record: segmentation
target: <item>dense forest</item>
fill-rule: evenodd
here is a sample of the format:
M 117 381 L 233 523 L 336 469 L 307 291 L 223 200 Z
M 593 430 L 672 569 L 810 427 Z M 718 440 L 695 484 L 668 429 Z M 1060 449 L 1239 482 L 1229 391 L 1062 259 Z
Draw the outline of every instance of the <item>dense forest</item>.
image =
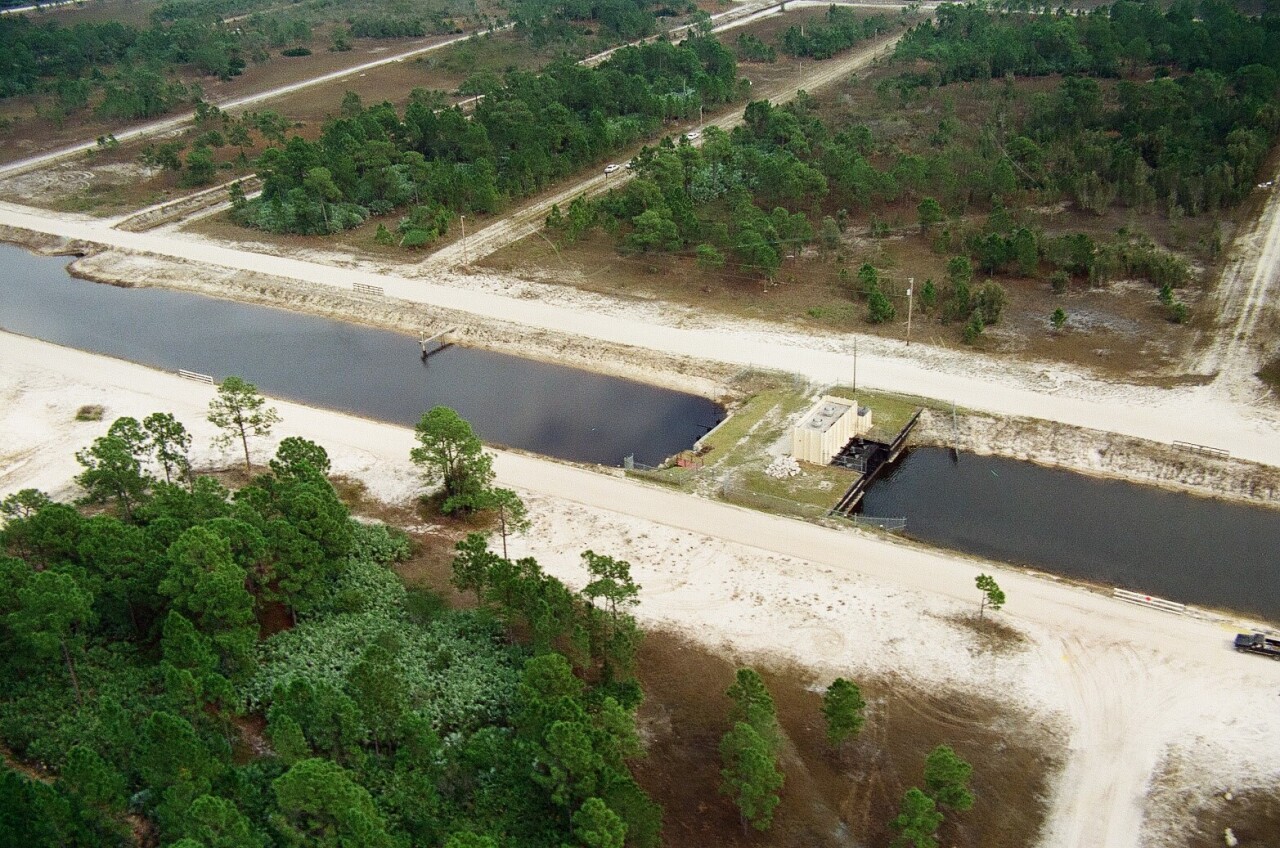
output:
M 827 59 L 858 43 L 889 31 L 894 22 L 887 16 L 880 13 L 863 17 L 852 9 L 833 5 L 828 8 L 821 22 L 811 22 L 805 26 L 791 26 L 784 33 L 780 41 L 781 48 L 787 55 L 820 59 Z
M 255 165 L 264 187 L 259 198 L 236 200 L 232 216 L 241 224 L 275 232 L 328 233 L 357 225 L 371 215 L 384 215 L 404 206 L 409 210 L 392 232 L 384 224 L 378 237 L 412 248 L 426 244 L 445 232 L 454 213 L 493 212 L 507 199 L 527 196 L 578 168 L 654 134 L 665 120 L 697 114 L 700 105 L 725 103 L 740 95 L 733 54 L 713 39 L 697 37 L 675 45 L 664 41 L 622 49 L 594 69 L 563 59 L 536 73 L 512 71 L 500 79 L 490 74 L 470 80 L 463 88 L 481 97 L 471 116 L 458 107 L 444 107 L 436 95 L 416 91 L 402 115 L 387 103 L 366 108 L 350 97 L 341 116 L 327 123 L 320 138 L 313 142 L 295 135 L 282 147 L 266 150 Z
M 576 594 L 528 559 L 509 561 L 474 534 L 458 545 L 454 583 L 478 597 L 473 611 L 448 610 L 437 595 L 406 587 L 389 566 L 411 553 L 408 538 L 385 525 L 353 520 L 326 478 L 329 457 L 318 444 L 286 437 L 268 469 L 233 492 L 213 477 L 191 473 L 187 430 L 169 414 L 155 414 L 142 421 L 124 417 L 78 456 L 86 498 L 81 505 L 58 503 L 31 489 L 3 499 L 0 564 L 0 844 L 80 846 L 155 844 L 185 848 L 307 846 L 612 846 L 657 844 L 661 813 L 631 778 L 626 762 L 639 753 L 633 714 L 640 697 L 629 668 L 638 634 L 626 609 L 635 592 L 626 564 L 589 552 L 583 556 L 594 581 Z M 262 424 L 236 435 L 265 431 L 274 419 L 242 405 L 240 420 Z M 476 509 L 487 488 L 471 486 L 463 508 Z M 519 505 L 498 492 L 510 519 Z
M 1233 206 L 1253 185 L 1253 179 L 1280 126 L 1280 16 L 1246 17 L 1224 1 L 1206 0 L 1198 5 L 1179 0 L 1165 11 L 1156 3 L 1121 2 L 1080 14 L 993 13 L 984 7 L 943 5 L 936 19 L 913 28 L 898 46 L 896 59 L 925 66 L 896 79 L 905 97 L 912 87 L 1021 76 L 1064 75 L 1055 92 L 1036 99 L 1019 123 L 996 137 L 1021 187 L 1054 191 L 1071 197 L 1083 208 L 1100 211 L 1115 202 L 1142 209 L 1158 204 L 1194 215 Z M 1101 85 L 1096 78 L 1119 81 Z

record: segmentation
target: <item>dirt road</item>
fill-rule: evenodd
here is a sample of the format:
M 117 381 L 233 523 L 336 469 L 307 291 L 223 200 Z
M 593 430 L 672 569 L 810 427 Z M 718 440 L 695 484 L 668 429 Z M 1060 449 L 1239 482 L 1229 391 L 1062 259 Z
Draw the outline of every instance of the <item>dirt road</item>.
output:
M 534 507 L 535 530 L 513 544 L 513 555 L 530 554 L 571 585 L 582 583 L 579 551 L 589 546 L 630 560 L 643 591 L 639 613 L 646 622 L 671 624 L 712 647 L 727 643 L 740 656 L 763 654 L 800 661 L 824 675 L 894 673 L 914 682 L 983 693 L 1025 707 L 1033 718 L 1008 732 L 1036 735 L 1062 750 L 1065 766 L 1055 782 L 1043 848 L 1136 848 L 1160 827 L 1178 833 L 1176 813 L 1149 805 L 1151 782 L 1169 756 L 1190 763 L 1187 788 L 1206 795 L 1224 788 L 1272 784 L 1280 775 L 1280 724 L 1241 717 L 1273 715 L 1280 684 L 1280 664 L 1231 652 L 1229 641 L 1237 622 L 1177 616 L 962 557 L 762 514 L 536 458 L 499 452 L 495 465 L 500 483 L 519 489 Z M 59 493 L 77 469 L 72 452 L 103 432 L 113 416 L 169 410 L 192 429 L 196 445 L 208 445 L 214 432 L 202 418 L 213 388 L 150 369 L 0 333 L 0 496 L 27 485 Z M 300 435 L 326 446 L 338 472 L 362 477 L 374 492 L 407 498 L 416 487 L 407 459 L 412 431 L 288 403 L 276 403 L 285 421 L 273 436 Z M 996 653 L 976 650 L 954 623 L 956 616 L 973 615 L 978 571 L 996 574 L 1010 601 L 999 616 L 1028 637 L 1028 650 Z M 108 419 L 88 426 L 72 420 L 78 403 L 104 402 Z
M 1280 172 L 1269 174 L 1266 190 L 1268 195 L 1262 214 L 1244 230 L 1230 247 L 1231 256 L 1210 302 L 1217 315 L 1216 338 L 1204 351 L 1193 368 L 1195 373 L 1212 375 L 1223 390 L 1240 399 L 1256 398 L 1264 388 L 1254 376 L 1267 352 L 1265 345 L 1276 340 L 1280 311 Z

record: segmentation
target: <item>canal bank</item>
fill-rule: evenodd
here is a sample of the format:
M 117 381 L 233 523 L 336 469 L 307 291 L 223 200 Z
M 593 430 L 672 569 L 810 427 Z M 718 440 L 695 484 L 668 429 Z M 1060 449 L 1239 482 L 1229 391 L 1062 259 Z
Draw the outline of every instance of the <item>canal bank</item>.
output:
M 736 379 L 744 370 L 716 362 L 659 353 L 647 348 L 625 346 L 480 318 L 474 315 L 387 298 L 363 297 L 307 282 L 201 264 L 187 263 L 152 255 L 99 250 L 96 246 L 11 228 L 0 228 L 0 235 L 45 253 L 91 252 L 73 263 L 71 272 L 86 279 L 118 285 L 160 287 L 269 306 L 416 335 L 426 326 L 460 326 L 458 341 L 467 345 L 640 381 L 713 399 L 733 409 L 738 402 Z M 977 453 L 1007 456 L 1093 475 L 1109 476 L 1216 497 L 1280 503 L 1280 469 L 1246 460 L 1177 455 L 1169 445 L 1125 435 L 1027 417 L 994 415 L 962 409 L 959 415 L 959 449 Z M 936 405 L 923 416 L 912 443 L 951 445 L 955 438 L 951 416 Z
M 477 411 L 464 403 L 445 400 L 435 401 L 416 395 L 423 373 L 419 368 L 406 378 L 411 382 L 388 386 L 377 384 L 378 368 L 356 367 L 345 357 L 368 346 L 363 341 L 353 341 L 362 328 L 331 324 L 301 331 L 300 342 L 282 342 L 274 327 L 277 321 L 288 321 L 287 313 L 281 313 L 261 326 L 239 317 L 208 317 L 196 324 L 215 329 L 212 337 L 225 353 L 247 355 L 248 359 L 234 360 L 219 373 L 241 373 L 260 382 L 268 393 L 400 423 L 412 423 L 423 410 L 438 401 L 461 407 L 464 414 L 475 422 L 480 433 L 491 442 L 511 445 L 577 461 L 617 465 L 625 455 L 636 454 L 638 461 L 652 463 L 687 446 L 714 421 L 698 410 L 681 422 L 676 441 L 652 447 L 643 444 L 647 434 L 666 428 L 667 414 L 651 410 L 649 400 L 630 405 L 608 390 L 577 409 L 565 408 L 555 381 L 538 382 L 531 395 L 563 415 L 544 420 L 517 404 L 486 406 Z M 129 335 L 127 329 L 104 330 L 99 325 L 107 313 L 99 308 L 80 305 L 53 311 L 86 316 L 67 336 L 52 340 L 83 347 L 83 337 L 92 329 L 113 338 Z M 139 272 L 151 283 L 155 278 L 146 276 L 151 258 L 113 255 L 93 257 L 88 262 L 110 262 L 116 284 L 131 284 Z M 1078 451 L 1081 445 L 1097 445 L 1097 435 L 1043 422 L 1022 422 L 1025 427 L 1051 428 L 1055 435 L 1048 443 L 1069 446 Z M 458 379 L 464 389 L 483 388 L 482 395 L 508 397 L 513 386 L 482 386 L 489 379 L 475 375 L 493 374 L 497 366 L 480 366 Z M 1275 493 L 1276 488 L 1258 480 L 1256 476 L 1272 471 L 1256 465 L 1243 471 L 1255 473 L 1255 478 L 1240 474 L 1235 496 L 1256 499 L 1259 492 Z M 275 376 L 304 377 L 305 392 L 294 385 L 266 380 L 252 370 L 261 358 L 254 353 L 282 360 L 273 364 Z M 248 292 L 257 289 L 262 297 L 280 297 L 280 292 L 258 286 L 264 281 L 246 279 L 244 273 L 227 271 L 227 277 L 217 284 Z M 167 299 L 179 297 L 181 293 L 160 290 L 128 292 L 74 283 L 94 295 Z M 366 314 L 378 314 L 379 309 L 398 308 L 377 297 L 360 298 L 354 295 L 346 297 L 346 308 L 364 307 Z M 619 421 L 641 425 L 617 441 L 597 446 L 598 431 L 608 431 Z M 1123 451 L 1107 450 L 1105 455 L 1117 457 L 1112 468 L 1135 463 L 1144 453 L 1161 448 L 1137 441 L 1127 460 L 1122 460 Z M 208 277 L 180 264 L 168 263 L 163 271 L 174 283 L 193 277 L 208 282 Z M 1184 457 L 1183 473 L 1196 462 L 1202 468 L 1214 463 L 1226 474 L 1242 471 L 1227 460 Z M 349 337 L 339 352 L 318 352 L 311 344 L 320 337 Z M 402 335 L 394 339 L 381 339 L 374 347 L 400 344 L 408 350 L 417 348 L 414 339 Z M 299 286 L 293 292 L 296 302 L 316 307 L 316 295 Z M 142 357 L 143 361 L 173 369 L 186 366 L 198 371 L 202 367 L 194 360 L 160 363 Z M 1004 430 L 1006 449 L 1027 450 L 1019 442 L 1016 430 Z M 1037 555 L 1022 557 L 999 554 L 986 554 L 1045 567 Z M 976 433 L 991 427 L 991 422 L 975 416 L 968 428 Z M 428 384 L 435 382 L 433 363 L 448 363 L 448 355 L 433 358 L 427 367 Z M 503 431 L 490 427 L 494 421 L 512 425 L 530 424 L 529 428 Z M 133 359 L 139 358 L 137 353 L 94 347 L 102 352 Z M 353 387 L 370 392 L 357 401 L 344 394 Z M 1140 579 L 1125 582 L 1146 591 L 1158 591 Z M 400 403 L 394 410 L 377 407 L 389 397 Z M 1006 531 L 997 524 L 983 531 L 998 536 Z M 223 334 L 235 330 L 242 341 L 223 340 Z M 231 310 L 219 315 L 237 314 L 226 301 L 210 301 Z M 942 542 L 962 549 L 985 553 L 956 542 Z M 913 530 L 909 511 L 897 512 L 908 516 L 908 532 Z M 594 381 L 581 376 L 572 378 L 580 383 Z M 164 324 L 160 318 L 141 323 Z M 582 453 L 579 448 L 590 442 L 590 449 Z M 529 380 L 516 379 L 515 384 L 527 384 Z M 1207 603 L 1222 605 L 1217 598 Z M 131 321 L 140 317 L 130 312 Z
M 288 310 L 418 336 L 425 327 L 458 327 L 455 342 L 471 347 L 642 382 L 723 402 L 728 396 L 730 383 L 738 367 L 569 335 L 486 318 L 470 313 L 373 294 L 362 294 L 263 273 L 201 263 L 193 263 L 152 254 L 109 249 L 99 244 L 0 225 L 0 248 L 5 242 L 45 256 L 68 257 L 70 274 L 83 280 L 123 287 L 162 288 Z

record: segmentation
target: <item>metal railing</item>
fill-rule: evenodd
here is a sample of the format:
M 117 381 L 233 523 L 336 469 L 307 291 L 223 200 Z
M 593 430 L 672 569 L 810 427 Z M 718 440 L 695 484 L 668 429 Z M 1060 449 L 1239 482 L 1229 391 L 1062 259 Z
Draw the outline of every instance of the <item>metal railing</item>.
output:
M 210 375 L 204 374 L 183 369 L 179 369 L 177 373 L 181 377 L 187 379 L 209 384 L 216 384 L 215 379 Z
M 1217 458 L 1229 458 L 1231 453 L 1227 450 L 1183 441 L 1173 441 L 1172 446 L 1177 449 L 1189 451 Z
M 1187 605 L 1140 593 L 1121 589 L 1113 589 L 1113 597 L 1127 602 L 1158 609 L 1178 614 L 1184 614 Z

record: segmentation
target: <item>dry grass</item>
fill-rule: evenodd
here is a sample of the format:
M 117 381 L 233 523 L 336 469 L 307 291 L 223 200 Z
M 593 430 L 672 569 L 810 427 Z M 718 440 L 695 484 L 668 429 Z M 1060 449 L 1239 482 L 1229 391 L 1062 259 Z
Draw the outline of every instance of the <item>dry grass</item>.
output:
M 638 780 L 665 809 L 664 840 L 666 845 L 769 846 L 887 845 L 893 835 L 886 824 L 896 815 L 903 792 L 921 782 L 924 757 L 937 744 L 948 743 L 975 766 L 973 786 L 978 801 L 973 810 L 949 816 L 939 833 L 942 844 L 959 848 L 1034 845 L 1044 819 L 1048 778 L 1056 767 L 1056 756 L 1042 728 L 1028 727 L 1026 718 L 1002 704 L 953 692 L 917 690 L 894 678 L 856 680 L 870 705 L 864 733 L 841 755 L 829 748 L 820 711 L 822 681 L 815 680 L 809 671 L 783 665 L 765 667 L 757 664 L 774 698 L 784 739 L 781 766 L 787 780 L 771 831 L 744 835 L 735 807 L 719 793 L 719 740 L 728 728 L 729 701 L 724 695 L 737 666 L 733 659 L 690 642 L 671 632 L 648 632 L 639 653 L 639 675 L 646 697 L 638 715 L 649 756 L 635 765 Z
M 105 411 L 103 405 L 93 404 L 80 406 L 75 415 L 75 420 L 85 422 L 93 422 L 102 420 Z
M 1224 830 L 1229 827 L 1242 846 L 1274 846 L 1280 830 L 1280 789 L 1270 787 L 1247 789 L 1235 792 L 1231 801 L 1216 795 L 1211 800 L 1192 811 L 1193 821 L 1180 844 L 1188 848 L 1220 848 L 1224 843 Z
M 975 766 L 972 786 L 978 801 L 973 810 L 950 816 L 939 833 L 944 844 L 958 848 L 1011 848 L 1034 843 L 1043 824 L 1048 781 L 1059 765 L 1053 735 L 1007 705 L 954 692 L 918 689 L 894 677 L 857 680 L 870 706 L 863 735 L 838 753 L 829 747 L 819 709 L 824 680 L 816 680 L 810 671 L 785 664 L 756 663 L 774 698 L 783 735 L 781 765 L 787 780 L 771 831 L 745 835 L 733 804 L 719 794 L 719 740 L 727 729 L 728 699 L 723 695 L 739 664 L 731 657 L 690 642 L 677 633 L 648 631 L 637 655 L 637 673 L 646 697 L 637 719 L 648 754 L 633 767 L 640 783 L 664 809 L 664 844 L 674 846 L 830 846 L 887 844 L 892 835 L 888 826 L 906 789 L 921 782 L 924 758 L 935 745 L 948 743 Z M 396 505 L 378 504 L 361 484 L 338 476 L 333 484 L 356 513 L 385 518 L 407 530 L 416 542 L 413 557 L 396 568 L 409 586 L 439 592 L 450 606 L 470 607 L 474 600 L 449 586 L 453 544 L 476 526 L 431 515 L 420 501 Z
M 980 617 L 975 614 L 957 614 L 944 617 L 946 621 L 972 635 L 975 640 L 975 647 L 979 652 L 990 653 L 1015 653 L 1028 647 L 1029 641 L 1021 631 L 997 619 L 992 611 Z
M 487 267 L 516 274 L 533 267 L 584 290 L 618 296 L 665 300 L 720 313 L 842 333 L 854 331 L 892 338 L 906 338 L 906 283 L 913 277 L 918 288 L 930 277 L 940 289 L 952 250 L 935 250 L 933 237 L 921 234 L 915 220 L 918 197 L 905 197 L 881 210 L 878 217 L 889 227 L 885 237 L 871 238 L 869 215 L 851 209 L 840 257 L 820 255 L 815 248 L 785 259 L 773 285 L 731 264 L 712 272 L 698 267 L 693 255 L 629 255 L 618 251 L 614 237 L 599 231 L 572 245 L 549 246 L 541 237 L 532 236 L 484 260 Z M 1200 313 L 1205 289 L 1193 285 L 1178 295 L 1192 306 L 1193 319 L 1189 327 L 1170 324 L 1152 286 L 1134 282 L 1091 288 L 1077 281 L 1065 294 L 1055 294 L 1046 280 L 996 275 L 1010 298 L 1002 323 L 988 329 L 974 347 L 1031 359 L 1078 362 L 1105 374 L 1164 384 L 1212 319 Z M 908 102 L 878 93 L 876 83 L 899 70 L 883 66 L 824 89 L 811 100 L 815 112 L 833 128 L 868 125 L 878 141 L 923 153 L 943 117 L 952 116 L 960 126 L 956 143 L 975 137 L 1002 106 L 1003 82 L 953 85 L 912 96 Z M 1201 266 L 1204 280 L 1214 279 L 1218 260 L 1209 260 L 1205 245 L 1215 222 L 1211 217 L 1170 219 L 1162 214 L 1113 209 L 1098 217 L 1066 203 L 1042 207 L 1029 195 L 1012 199 L 1010 209 L 1015 221 L 1043 229 L 1046 233 L 1085 232 L 1105 242 L 1121 231 L 1146 233 L 1163 245 L 1188 255 Z M 865 261 L 879 268 L 896 297 L 897 319 L 881 326 L 866 322 L 866 305 L 851 292 L 840 271 L 851 277 Z M 802 83 L 800 62 L 784 57 L 774 64 L 743 64 L 742 73 L 753 81 L 757 93 Z M 959 324 L 941 324 L 936 314 L 925 314 L 917 301 L 912 336 L 917 342 L 962 350 Z M 730 46 L 745 31 L 770 40 L 798 19 L 822 14 L 821 9 L 775 17 L 724 34 Z M 1034 95 L 1056 89 L 1058 79 L 1018 80 L 1012 110 L 1024 109 Z M 1221 221 L 1223 238 L 1228 241 L 1236 221 L 1249 214 L 1247 205 Z M 984 224 L 985 211 L 946 224 L 954 229 Z M 837 213 L 833 201 L 819 200 L 807 211 L 818 217 Z M 1054 332 L 1049 318 L 1058 307 L 1069 315 L 1064 331 Z M 886 168 L 892 161 L 881 155 L 876 164 Z

